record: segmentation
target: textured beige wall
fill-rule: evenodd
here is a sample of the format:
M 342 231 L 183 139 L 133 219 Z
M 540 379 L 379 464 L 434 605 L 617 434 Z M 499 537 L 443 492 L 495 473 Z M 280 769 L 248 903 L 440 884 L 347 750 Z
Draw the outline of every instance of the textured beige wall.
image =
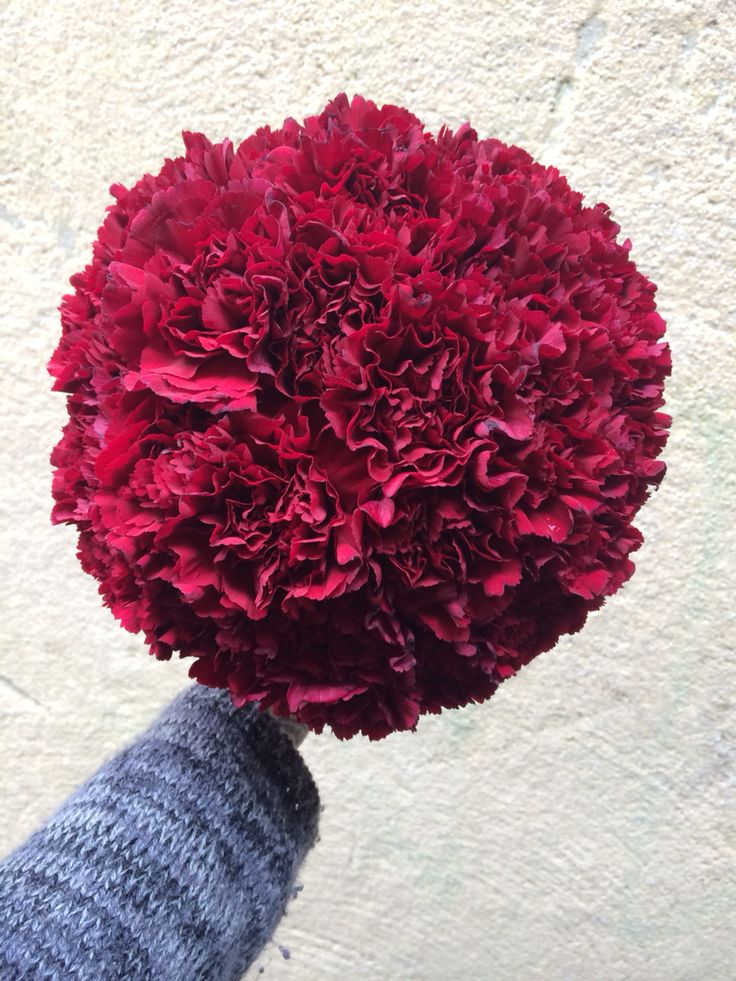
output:
M 485 0 L 218 2 L 5 1 L 0 16 L 2 122 L 0 206 L 2 401 L 0 731 L 0 849 L 14 845 L 105 757 L 139 731 L 186 679 L 182 665 L 156 664 L 99 604 L 95 584 L 77 569 L 72 530 L 50 527 L 49 452 L 63 420 L 62 396 L 51 396 L 44 367 L 59 329 L 55 309 L 69 275 L 85 263 L 113 180 L 130 181 L 180 150 L 179 130 L 199 127 L 213 138 L 245 136 L 258 124 L 315 111 L 341 89 L 407 105 L 433 128 L 469 117 L 480 132 L 522 144 L 545 162 L 555 162 L 590 199 L 609 202 L 643 270 L 658 283 L 675 364 L 667 401 L 675 421 L 667 456 L 671 472 L 640 518 L 647 540 L 634 579 L 577 635 L 526 669 L 487 705 L 424 720 L 417 734 L 399 734 L 378 745 L 310 736 L 303 748 L 325 800 L 321 840 L 303 871 L 304 886 L 276 936 L 292 953 L 287 962 L 272 943 L 259 961 L 269 977 L 308 981 L 392 981 L 458 979 L 473 981 L 724 981 L 733 977 L 736 954 L 736 769 L 734 703 L 734 293 L 734 64 L 736 4 L 722 2 Z

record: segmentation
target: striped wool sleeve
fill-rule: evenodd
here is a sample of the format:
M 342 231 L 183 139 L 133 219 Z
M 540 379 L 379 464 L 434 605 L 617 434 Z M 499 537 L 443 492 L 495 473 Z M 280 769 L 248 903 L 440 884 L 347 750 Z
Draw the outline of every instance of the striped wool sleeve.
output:
M 226 981 L 239 978 L 271 936 L 287 902 L 299 864 L 317 837 L 319 802 L 317 789 L 293 742 L 275 719 L 251 706 L 235 710 L 227 693 L 196 685 L 176 698 L 145 734 L 109 762 L 67 800 L 42 828 L 0 864 L 0 977 L 5 981 L 124 979 L 128 981 Z

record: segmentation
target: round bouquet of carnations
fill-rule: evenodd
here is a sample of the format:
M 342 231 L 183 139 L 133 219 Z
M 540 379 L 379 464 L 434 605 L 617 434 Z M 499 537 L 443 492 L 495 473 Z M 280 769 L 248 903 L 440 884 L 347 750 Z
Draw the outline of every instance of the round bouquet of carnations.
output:
M 637 270 L 606 205 L 587 206 L 556 168 L 539 165 L 521 148 L 479 137 L 469 125 L 431 135 L 408 110 L 340 95 L 317 116 L 260 129 L 238 146 L 185 132 L 185 153 L 128 189 L 117 184 L 91 260 L 61 305 L 63 335 L 49 366 L 58 390 L 67 393 L 69 420 L 54 454 L 54 521 L 77 525 L 82 567 L 98 579 L 104 601 L 127 630 L 141 631 L 156 658 L 191 657 L 191 675 L 205 685 L 228 687 L 236 704 L 250 703 L 346 738 L 360 732 L 374 738 L 415 727 L 420 715 L 487 699 L 501 682 L 583 622 L 633 574 L 631 555 L 643 542 L 633 519 L 666 470 L 659 459 L 671 419 L 660 410 L 671 359 L 650 281 Z

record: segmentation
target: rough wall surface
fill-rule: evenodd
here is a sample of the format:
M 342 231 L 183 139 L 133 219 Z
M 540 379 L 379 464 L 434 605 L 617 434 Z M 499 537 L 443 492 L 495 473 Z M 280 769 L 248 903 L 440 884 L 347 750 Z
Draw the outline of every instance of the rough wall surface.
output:
M 407 105 L 433 129 L 469 118 L 480 132 L 523 145 L 545 163 L 555 163 L 588 198 L 610 204 L 643 271 L 659 285 L 659 309 L 668 322 L 675 369 L 666 394 L 675 422 L 666 456 L 670 474 L 639 517 L 648 542 L 637 555 L 637 575 L 585 627 L 504 686 L 489 704 L 422 721 L 418 733 L 396 735 L 380 744 L 310 736 L 303 748 L 325 801 L 321 840 L 302 872 L 303 890 L 251 974 L 297 981 L 437 981 L 448 978 L 472 981 L 728 981 L 736 961 L 736 789 L 733 578 L 734 416 L 736 230 L 733 217 L 736 9 L 731 1 L 619 0 L 350 2 L 345 0 L 166 3 L 10 0 L 0 13 L 2 119 L 0 186 L 2 409 L 0 688 L 0 850 L 17 842 L 107 756 L 137 732 L 186 681 L 185 664 L 159 664 L 101 608 L 94 583 L 78 570 L 72 529 L 50 528 L 50 451 L 63 421 L 63 397 L 50 394 L 45 365 L 59 330 L 56 307 L 70 274 L 84 265 L 113 180 L 130 182 L 180 150 L 180 129 L 201 129 L 213 138 L 246 136 L 258 124 L 317 111 L 340 89 Z

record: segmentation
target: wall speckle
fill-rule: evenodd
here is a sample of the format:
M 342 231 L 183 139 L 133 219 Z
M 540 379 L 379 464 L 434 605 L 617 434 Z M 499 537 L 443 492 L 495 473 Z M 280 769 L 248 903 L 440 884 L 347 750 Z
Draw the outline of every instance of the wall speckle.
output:
M 608 202 L 643 271 L 656 282 L 675 362 L 666 406 L 674 417 L 665 482 L 639 516 L 647 544 L 636 554 L 637 574 L 585 627 L 504 686 L 489 704 L 425 719 L 416 734 L 398 734 L 379 744 L 309 736 L 302 747 L 325 802 L 320 840 L 299 876 L 304 888 L 249 976 L 311 981 L 434 981 L 458 977 L 468 981 L 730 981 L 736 956 L 736 756 L 733 502 L 736 498 L 734 287 L 736 232 L 733 216 L 736 24 L 728 5 L 715 0 L 455 1 L 344 0 L 166 3 L 6 0 L 0 13 L 0 88 L 5 126 L 0 145 L 2 419 L 0 682 L 0 849 L 12 848 L 105 758 L 137 733 L 186 681 L 185 663 L 159 664 L 102 609 L 95 584 L 78 569 L 73 531 L 50 526 L 50 452 L 64 420 L 62 397 L 51 393 L 45 366 L 59 331 L 57 307 L 71 274 L 85 265 L 113 181 L 130 182 L 180 150 L 182 128 L 240 139 L 260 124 L 317 111 L 341 89 L 408 106 L 433 129 L 469 118 L 479 132 L 523 145 L 545 163 L 555 163 L 588 200 Z

